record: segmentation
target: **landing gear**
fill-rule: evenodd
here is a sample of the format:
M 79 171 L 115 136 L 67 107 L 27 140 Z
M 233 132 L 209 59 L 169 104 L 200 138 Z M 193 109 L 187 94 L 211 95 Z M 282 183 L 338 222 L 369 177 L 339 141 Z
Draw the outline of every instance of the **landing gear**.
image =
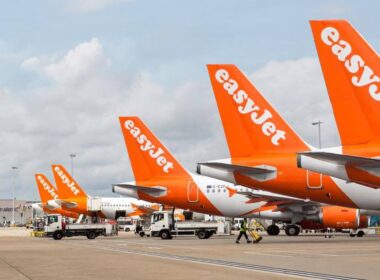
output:
M 361 230 L 357 232 L 357 237 L 363 237 L 365 233 L 363 232 L 365 231 L 361 231 Z
M 285 229 L 285 233 L 289 236 L 297 236 L 300 232 L 300 227 L 296 225 L 292 224 L 288 225 L 287 225 Z
M 273 224 L 267 227 L 267 231 L 268 235 L 272 235 L 273 236 L 278 235 L 280 233 L 280 229 L 277 225 Z
M 365 235 L 364 231 L 360 230 L 356 232 L 351 232 L 350 235 L 350 237 L 363 237 Z

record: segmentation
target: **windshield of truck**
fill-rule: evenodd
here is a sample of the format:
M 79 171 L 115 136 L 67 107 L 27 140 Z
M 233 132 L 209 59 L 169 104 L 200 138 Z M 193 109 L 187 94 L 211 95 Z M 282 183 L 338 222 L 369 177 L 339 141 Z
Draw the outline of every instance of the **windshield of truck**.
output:
M 48 216 L 48 224 L 50 224 L 58 222 L 58 216 Z
M 153 223 L 157 222 L 164 219 L 164 214 L 162 213 L 156 213 L 158 214 L 154 214 Z

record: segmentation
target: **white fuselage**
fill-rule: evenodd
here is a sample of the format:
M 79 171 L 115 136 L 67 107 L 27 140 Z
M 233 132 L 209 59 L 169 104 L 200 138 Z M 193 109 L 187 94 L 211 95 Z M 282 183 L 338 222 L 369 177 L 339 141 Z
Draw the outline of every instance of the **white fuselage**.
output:
M 151 208 L 152 204 L 148 202 L 131 198 L 122 197 L 112 198 L 114 197 L 104 198 L 102 196 L 101 201 L 101 211 L 107 219 L 115 219 L 117 212 L 123 216 L 123 215 L 127 216 L 132 215 L 138 210 L 136 206 Z

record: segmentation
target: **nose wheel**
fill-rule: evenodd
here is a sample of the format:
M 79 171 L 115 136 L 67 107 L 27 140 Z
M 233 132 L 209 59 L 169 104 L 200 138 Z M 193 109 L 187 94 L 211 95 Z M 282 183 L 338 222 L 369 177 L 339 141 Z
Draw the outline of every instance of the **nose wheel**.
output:
M 285 229 L 285 233 L 289 236 L 295 236 L 299 235 L 300 231 L 300 227 L 296 225 L 292 224 L 288 225 L 287 225 Z

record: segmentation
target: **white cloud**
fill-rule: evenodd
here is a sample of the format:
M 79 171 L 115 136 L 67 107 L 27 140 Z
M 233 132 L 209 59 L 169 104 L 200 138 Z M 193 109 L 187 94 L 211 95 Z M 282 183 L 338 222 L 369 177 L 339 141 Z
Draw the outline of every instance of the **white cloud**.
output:
M 111 6 L 114 5 L 121 3 L 131 1 L 129 0 L 66 0 L 66 9 L 71 12 L 78 12 L 82 13 L 87 12 L 92 12 L 102 10 Z
M 121 134 L 117 117 L 121 115 L 139 115 L 187 169 L 195 170 L 195 162 L 219 158 L 228 156 L 224 136 L 210 84 L 205 79 L 203 83 L 190 80 L 181 85 L 169 86 L 155 83 L 154 75 L 148 72 L 130 73 L 122 73 L 114 72 L 99 40 L 95 38 L 78 45 L 62 56 L 50 55 L 29 58 L 21 64 L 21 68 L 38 73 L 51 82 L 47 85 L 16 93 L 7 89 L 0 89 L 0 135 L 2 152 L 0 156 L 0 197 L 10 197 L 11 175 L 11 166 L 15 165 L 19 167 L 17 182 L 17 197 L 30 198 L 38 198 L 33 175 L 37 172 L 44 172 L 51 178 L 50 164 L 61 163 L 70 168 L 69 153 L 76 153 L 75 166 L 75 178 L 92 195 L 111 195 L 111 183 L 132 179 L 128 157 Z M 323 82 L 317 61 L 313 59 L 305 58 L 299 60 L 271 62 L 251 75 L 254 83 L 306 140 L 316 140 L 316 129 L 310 126 L 310 122 L 319 119 L 326 122 L 323 129 L 325 142 L 335 142 L 330 105 L 326 96 Z
M 283 61 L 270 61 L 262 68 L 250 75 L 251 79 L 264 96 L 292 126 L 297 133 L 309 143 L 315 146 L 318 146 L 318 140 L 317 128 L 311 125 L 312 122 L 319 120 L 323 121 L 322 128 L 322 145 L 325 146 L 339 145 L 339 140 L 331 106 L 328 97 L 319 62 L 316 58 L 300 58 L 302 59 Z
M 105 57 L 102 46 L 97 38 L 94 38 L 89 41 L 80 44 L 68 52 L 63 58 L 47 57 L 40 58 L 34 57 L 25 60 L 21 65 L 22 68 L 36 71 L 58 83 L 67 84 L 71 84 L 84 81 L 88 78 L 92 78 L 98 74 L 103 72 L 110 64 L 110 60 Z
M 143 72 L 132 75 L 112 72 L 109 61 L 98 39 L 92 39 L 75 47 L 62 56 L 50 55 L 29 58 L 21 64 L 22 69 L 36 72 L 51 81 L 48 85 L 21 92 L 0 91 L 0 117 L 2 146 L 4 152 L 0 156 L 0 196 L 10 197 L 7 185 L 11 183 L 10 166 L 15 165 L 19 167 L 17 196 L 29 197 L 37 194 L 33 176 L 37 172 L 45 172 L 51 177 L 50 164 L 61 163 L 69 167 L 69 154 L 74 152 L 78 155 L 75 161 L 76 179 L 92 194 L 111 194 L 110 184 L 132 178 L 127 155 L 117 117 L 121 115 L 137 115 L 141 117 L 185 165 L 193 169 L 197 159 L 206 159 L 206 156 L 215 157 L 226 155 L 226 147 L 216 149 L 215 144 L 224 141 L 220 124 L 214 125 L 217 110 L 213 102 L 199 102 L 199 98 L 208 88 L 193 81 L 178 86 L 168 87 L 156 84 L 150 73 Z M 215 134 L 215 129 L 219 126 L 219 132 Z

